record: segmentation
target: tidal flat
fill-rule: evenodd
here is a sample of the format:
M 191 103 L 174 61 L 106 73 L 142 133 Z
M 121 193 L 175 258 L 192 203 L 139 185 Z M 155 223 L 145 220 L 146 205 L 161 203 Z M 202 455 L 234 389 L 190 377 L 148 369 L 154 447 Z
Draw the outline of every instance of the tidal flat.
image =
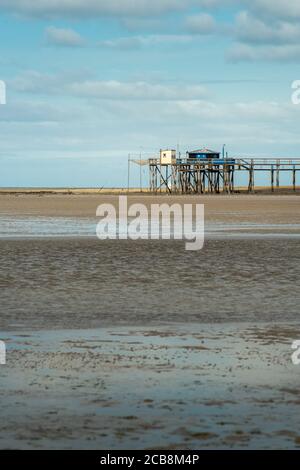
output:
M 245 196 L 200 198 L 205 205 L 207 226 L 204 249 L 193 252 L 185 251 L 184 242 L 161 240 L 99 240 L 87 231 L 94 227 L 96 206 L 112 196 L 74 196 L 0 195 L 0 339 L 6 344 L 6 365 L 0 366 L 0 449 L 169 449 L 278 448 L 291 449 L 300 447 L 300 367 L 292 362 L 292 343 L 300 339 L 299 307 L 300 303 L 300 209 L 298 196 Z M 175 199 L 183 203 L 192 200 L 188 197 Z M 152 202 L 150 195 L 140 199 Z

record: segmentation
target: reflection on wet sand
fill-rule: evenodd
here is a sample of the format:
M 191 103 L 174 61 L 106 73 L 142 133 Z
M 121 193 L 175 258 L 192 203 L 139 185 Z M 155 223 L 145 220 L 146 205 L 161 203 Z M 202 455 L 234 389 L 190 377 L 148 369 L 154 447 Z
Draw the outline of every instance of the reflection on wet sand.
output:
M 299 417 L 299 371 L 292 365 L 290 345 L 294 337 L 300 337 L 300 325 L 245 324 L 241 325 L 206 325 L 192 324 L 188 326 L 170 324 L 159 328 L 130 328 L 124 327 L 93 330 L 28 332 L 27 334 L 10 333 L 5 336 L 9 349 L 8 367 L 2 370 L 0 413 L 4 423 L 0 437 L 0 448 L 57 448 L 122 449 L 135 448 L 194 449 L 227 448 L 294 448 L 300 446 Z

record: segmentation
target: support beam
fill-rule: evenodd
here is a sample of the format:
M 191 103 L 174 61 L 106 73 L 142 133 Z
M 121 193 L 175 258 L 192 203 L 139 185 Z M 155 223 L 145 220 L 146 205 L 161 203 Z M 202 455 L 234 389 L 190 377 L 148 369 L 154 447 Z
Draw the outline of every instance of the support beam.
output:
M 277 162 L 276 175 L 276 186 L 278 190 L 280 186 L 280 164 L 281 163 Z
M 232 194 L 235 189 L 235 179 L 236 171 L 243 172 L 248 174 L 248 190 L 250 193 L 255 191 L 255 177 L 260 171 L 270 175 L 270 190 L 273 192 L 280 187 L 280 173 L 285 171 L 292 175 L 292 180 L 290 184 L 290 189 L 296 192 L 296 179 L 297 173 L 300 169 L 300 159 L 289 160 L 285 159 L 253 159 L 249 160 L 235 159 L 233 162 L 229 161 L 220 161 L 220 164 L 214 161 L 208 160 L 198 160 L 182 159 L 170 165 L 161 165 L 160 159 L 151 159 L 149 162 L 149 187 L 151 192 L 156 193 L 168 192 L 174 194 L 178 193 L 187 194 L 203 194 L 207 192 L 213 194 L 217 194 L 221 191 L 227 194 Z M 130 161 L 136 162 L 136 160 L 131 160 L 129 155 L 128 160 L 128 192 L 130 185 Z
M 294 164 L 293 169 L 293 184 L 292 182 L 293 186 L 293 191 L 296 191 L 296 168 Z
M 271 169 L 271 191 L 274 192 L 274 167 L 272 164 Z

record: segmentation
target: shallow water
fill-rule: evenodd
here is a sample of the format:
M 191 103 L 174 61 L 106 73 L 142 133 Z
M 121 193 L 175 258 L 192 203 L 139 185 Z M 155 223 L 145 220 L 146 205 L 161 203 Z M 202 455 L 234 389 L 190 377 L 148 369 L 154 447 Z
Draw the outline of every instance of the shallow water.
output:
M 299 372 L 291 362 L 291 343 L 299 338 L 300 266 L 299 224 L 226 223 L 215 221 L 206 225 L 206 240 L 203 250 L 190 252 L 185 250 L 184 241 L 100 241 L 95 238 L 96 219 L 68 217 L 16 217 L 1 215 L 0 222 L 0 338 L 7 343 L 7 365 L 1 369 L 2 394 L 0 414 L 5 426 L 0 434 L 0 448 L 157 448 L 161 445 L 170 448 L 292 448 L 300 446 L 298 400 Z
M 207 240 L 202 251 L 186 252 L 182 241 L 102 241 L 91 239 L 54 239 L 0 240 L 0 249 L 1 329 L 88 328 L 115 325 L 133 325 L 162 324 L 172 322 L 196 322 L 207 323 L 241 321 L 293 321 L 299 319 L 300 289 L 300 245 L 297 239 L 275 239 Z
M 0 217 L 0 238 L 40 238 L 83 237 L 96 238 L 97 223 L 101 220 L 99 219 L 83 217 L 58 217 L 28 216 L 2 215 Z M 205 234 L 207 237 L 222 238 L 247 238 L 251 237 L 270 238 L 279 237 L 300 238 L 300 224 L 293 223 L 287 224 L 269 224 L 242 222 L 237 223 L 231 222 L 210 221 L 205 223 Z M 161 239 L 163 234 L 168 234 L 168 227 L 163 228 L 157 223 L 141 225 L 140 231 L 141 235 L 146 235 L 150 238 L 159 235 Z M 123 236 L 128 232 L 128 225 L 117 224 L 117 234 Z M 108 227 L 108 233 L 111 238 L 114 233 L 113 225 Z M 171 232 L 170 238 L 174 238 L 174 228 L 172 222 L 170 226 Z M 197 230 L 195 224 L 193 224 L 193 231 Z M 128 223 L 134 219 L 129 217 Z
M 299 374 L 291 360 L 291 343 L 300 333 L 299 324 L 280 324 L 276 325 L 260 324 L 177 325 L 173 324 L 157 328 L 112 327 L 107 329 L 30 332 L 23 334 L 16 332 L 6 333 L 2 336 L 8 344 L 7 365 L 1 369 L 1 390 L 0 415 L 4 424 L 0 432 L 0 448 L 23 449 L 166 449 L 279 449 L 300 448 L 299 419 Z

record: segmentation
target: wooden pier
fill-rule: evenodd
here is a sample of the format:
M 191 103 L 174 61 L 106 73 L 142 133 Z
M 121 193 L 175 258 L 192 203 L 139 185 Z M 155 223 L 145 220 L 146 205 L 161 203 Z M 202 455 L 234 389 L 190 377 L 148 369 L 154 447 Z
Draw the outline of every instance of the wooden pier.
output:
M 300 158 L 291 159 L 289 158 L 257 158 L 253 159 L 237 158 L 214 160 L 209 159 L 205 160 L 199 159 L 193 160 L 187 158 L 183 159 L 178 159 L 170 165 L 161 164 L 161 159 L 149 159 L 149 189 L 151 193 L 167 192 L 171 194 L 186 194 L 225 193 L 230 194 L 236 192 L 236 174 L 243 172 L 246 174 L 247 180 L 246 190 L 250 193 L 255 192 L 255 185 L 256 177 L 260 171 L 264 173 L 269 182 L 264 183 L 264 188 L 268 189 L 272 192 L 284 188 L 294 191 L 298 191 L 297 184 L 297 172 L 300 172 Z M 284 173 L 289 175 L 288 181 L 281 185 L 281 177 Z

